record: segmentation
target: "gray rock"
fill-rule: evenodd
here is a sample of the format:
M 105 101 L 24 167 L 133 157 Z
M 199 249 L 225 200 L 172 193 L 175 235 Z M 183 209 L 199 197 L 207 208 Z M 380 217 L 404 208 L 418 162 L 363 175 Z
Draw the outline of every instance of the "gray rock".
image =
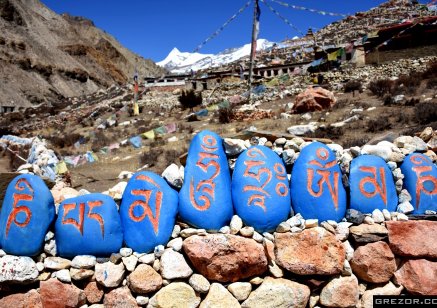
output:
M 163 171 L 162 176 L 170 185 L 176 188 L 181 188 L 183 184 L 184 180 L 184 174 L 180 172 L 180 168 L 175 164 L 173 163 L 170 165 Z
M 233 297 L 231 293 L 222 285 L 218 283 L 213 283 L 211 286 L 209 291 L 206 297 L 200 305 L 199 308 L 225 307 L 240 307 L 237 299 Z
M 132 255 L 133 252 L 131 248 L 121 248 L 119 253 L 121 253 L 119 254 L 123 257 L 130 257 L 128 256 Z
M 410 194 L 406 189 L 402 189 L 402 190 L 399 195 L 399 201 L 398 199 L 399 204 L 401 203 L 408 202 L 412 200 L 412 198 Z
M 296 160 L 296 154 L 294 150 L 292 149 L 285 149 L 282 153 L 282 158 L 286 166 L 290 166 L 293 165 Z
M 194 290 L 188 284 L 181 282 L 173 282 L 166 286 L 160 290 L 151 298 L 150 298 L 148 307 L 152 308 L 165 307 L 180 307 L 182 302 L 184 307 L 189 308 L 195 308 L 199 306 L 201 300 L 199 296 L 195 294 Z
M 57 250 L 56 243 L 54 239 L 51 239 L 49 242 L 45 243 L 44 248 L 44 252 L 52 256 L 56 256 L 57 252 Z
M 281 278 L 275 279 L 270 277 L 266 277 L 260 287 L 259 287 L 249 295 L 248 299 L 242 303 L 241 307 L 245 308 L 266 307 L 287 308 L 285 307 L 305 308 L 308 302 L 310 295 L 310 289 L 305 285 Z
M 240 302 L 246 300 L 250 294 L 252 290 L 252 284 L 248 282 L 233 282 L 235 283 L 231 283 L 228 287 L 228 289 L 235 298 Z
M 177 238 L 180 234 L 181 230 L 181 227 L 179 225 L 175 225 L 173 229 L 171 237 L 173 238 Z
M 137 296 L 135 299 L 138 305 L 140 306 L 144 306 L 148 304 L 149 300 L 149 298 L 144 296 Z
M 348 221 L 358 225 L 363 223 L 365 216 L 361 212 L 354 209 L 348 209 L 346 212 L 346 216 L 345 216 L 347 220 Z
M 380 144 L 376 145 L 365 145 L 361 150 L 361 154 L 363 155 L 365 154 L 374 155 L 378 156 L 382 158 L 386 161 L 389 161 L 392 153 L 392 149 L 390 147 L 386 146 L 382 146 Z
M 347 239 L 349 235 L 349 227 L 353 224 L 349 222 L 339 222 L 336 229 L 336 238 L 341 241 L 343 241 Z
M 342 243 L 345 250 L 345 257 L 347 261 L 349 261 L 353 258 L 354 252 L 354 250 L 352 246 L 349 241 L 346 241 Z
M 90 269 L 94 267 L 96 263 L 96 258 L 95 256 L 87 255 L 81 255 L 74 257 L 71 263 L 71 266 L 75 268 L 82 269 Z
M 349 277 L 340 277 L 332 279 L 322 290 L 320 294 L 320 303 L 327 307 L 354 307 L 358 304 L 359 296 L 358 279 L 354 276 Z
M 220 228 L 219 233 L 226 234 L 230 234 L 231 232 L 231 231 L 229 226 L 222 226 L 224 227 Z
M 146 254 L 142 256 L 139 258 L 139 262 L 142 263 L 146 264 L 151 265 L 153 264 L 155 260 L 155 256 L 154 253 L 149 253 L 151 254 Z
M 290 231 L 291 227 L 290 226 L 287 222 L 282 222 L 277 226 L 276 231 L 277 232 L 282 233 Z
M 183 255 L 177 252 L 172 249 L 166 249 L 161 257 L 161 264 L 160 268 L 162 277 L 169 280 L 183 278 L 187 278 L 193 274 L 192 270 L 187 263 Z
M 364 308 L 372 308 L 373 306 L 373 296 L 376 295 L 396 295 L 396 296 L 400 295 L 403 289 L 404 289 L 403 286 L 396 287 L 390 280 L 385 286 L 381 287 L 375 287 L 371 289 L 366 290 L 363 294 L 361 298 L 361 307 Z
M 401 213 L 408 214 L 414 211 L 414 207 L 413 206 L 409 201 L 405 201 L 405 202 L 399 204 L 397 208 L 397 212 Z
M 93 276 L 94 275 L 94 271 L 90 269 L 81 269 L 73 268 L 74 267 L 70 268 L 70 273 L 71 279 L 76 280 L 80 280 L 87 279 Z
M 229 156 L 236 156 L 238 155 L 248 148 L 246 143 L 244 140 L 238 139 L 224 138 L 224 142 L 223 142 L 225 150 L 225 153 Z
M 382 212 L 383 215 L 385 220 L 388 221 L 392 220 L 391 219 L 391 215 L 390 213 L 387 209 L 383 209 Z
M 253 227 L 245 226 L 247 227 L 243 227 L 240 231 L 240 234 L 245 237 L 252 237 L 254 235 L 254 231 L 255 232 Z
M 188 283 L 190 284 L 190 285 L 196 292 L 201 293 L 207 293 L 209 290 L 210 286 L 210 282 L 203 276 L 199 274 L 193 274 L 189 279 Z
M 107 262 L 102 264 L 98 263 L 95 266 L 95 277 L 97 282 L 104 286 L 109 288 L 118 287 L 123 280 L 125 272 L 125 268 L 123 263 L 117 264 L 117 265 L 111 262 Z
M 165 250 L 165 247 L 163 245 L 159 245 L 155 247 L 154 252 L 156 258 L 160 258 L 163 254 Z
M 243 223 L 241 219 L 238 215 L 234 215 L 231 220 L 230 224 L 230 228 L 231 234 L 235 235 L 236 234 L 240 231 L 243 226 Z
M 270 233 L 269 232 L 265 232 L 261 235 L 263 235 L 263 237 L 273 242 L 275 241 L 275 240 L 274 236 Z
M 383 214 L 379 209 L 375 209 L 372 213 L 372 217 L 375 223 L 380 223 L 384 222 L 385 219 Z
M 45 268 L 53 270 L 58 270 L 67 269 L 71 267 L 71 262 L 70 260 L 58 257 L 48 257 L 44 260 L 44 264 Z
M 288 133 L 293 135 L 300 136 L 315 132 L 317 128 L 316 123 L 317 122 L 310 122 L 312 123 L 302 125 L 298 125 L 292 126 L 287 128 Z
M 39 274 L 36 264 L 30 257 L 22 257 L 7 255 L 0 258 L 0 282 L 27 283 L 35 281 Z
M 71 283 L 71 278 L 70 273 L 68 269 L 63 269 L 56 272 L 55 271 L 56 277 L 57 279 L 62 282 L 67 283 Z
M 131 255 L 127 257 L 122 257 L 122 261 L 128 271 L 131 272 L 135 269 L 136 265 L 137 265 L 138 259 L 136 256 L 132 255 Z
M 196 235 L 202 236 L 207 234 L 205 229 L 200 229 L 188 228 L 181 231 L 180 235 L 182 238 L 186 238 L 191 236 Z
M 182 238 L 178 237 L 180 238 L 176 238 L 168 242 L 167 245 L 168 248 L 171 248 L 176 251 L 180 251 L 182 248 L 183 242 Z

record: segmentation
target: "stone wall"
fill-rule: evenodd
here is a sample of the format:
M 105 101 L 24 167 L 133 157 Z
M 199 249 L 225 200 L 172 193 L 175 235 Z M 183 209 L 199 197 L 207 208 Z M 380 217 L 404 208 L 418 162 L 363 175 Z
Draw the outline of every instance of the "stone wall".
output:
M 128 248 L 123 248 L 109 257 L 79 256 L 69 259 L 52 256 L 48 250 L 35 258 L 4 255 L 0 258 L 1 278 L 1 292 L 0 307 L 77 307 L 85 305 L 92 307 L 219 307 L 372 307 L 372 296 L 408 294 L 425 295 L 437 295 L 437 246 L 431 237 L 437 233 L 437 222 L 427 221 L 396 221 L 399 217 L 394 214 L 383 217 L 374 216 L 375 223 L 354 224 L 350 222 L 326 223 L 317 226 L 317 222 L 302 219 L 298 214 L 280 225 L 275 233 L 258 234 L 250 227 L 244 226 L 239 216 L 234 216 L 229 226 L 218 233 L 208 233 L 204 230 L 189 228 L 184 224 L 177 224 L 166 247 L 158 246 L 153 253 L 145 254 L 133 252 Z M 49 233 L 46 238 L 46 244 L 51 242 L 53 234 Z
M 372 295 L 437 295 L 437 246 L 432 239 L 437 232 L 437 222 L 413 219 L 435 218 L 437 186 L 436 167 L 437 135 L 431 128 L 426 128 L 419 137 L 403 136 L 393 141 L 345 149 L 338 145 L 306 142 L 300 138 L 279 138 L 273 142 L 256 137 L 249 140 L 223 139 L 211 132 L 201 132 L 192 141 L 183 178 L 177 166 L 163 173 L 163 178 L 149 172 L 138 172 L 114 195 L 79 193 L 58 184 L 50 192 L 39 177 L 24 174 L 12 181 L 6 193 L 0 217 L 0 307 L 80 307 L 86 305 L 94 307 L 317 307 L 372 307 Z M 226 172 L 233 169 L 232 183 Z M 292 177 L 289 188 L 287 176 Z M 196 210 L 187 208 L 191 204 Z
M 437 45 L 432 45 L 430 46 L 424 46 L 399 50 L 379 51 L 373 51 L 367 54 L 365 58 L 366 58 L 366 64 L 377 64 L 381 63 L 394 61 L 398 61 L 402 59 L 415 58 L 425 57 L 435 55 L 437 52 Z

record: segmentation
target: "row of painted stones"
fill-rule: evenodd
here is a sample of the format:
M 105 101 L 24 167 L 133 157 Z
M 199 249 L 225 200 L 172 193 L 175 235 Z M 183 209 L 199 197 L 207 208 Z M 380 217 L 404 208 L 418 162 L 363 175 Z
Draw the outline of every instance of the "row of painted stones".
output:
M 333 152 L 326 146 L 317 142 L 311 143 L 303 149 L 293 167 L 290 185 L 283 161 L 272 150 L 262 146 L 253 146 L 241 154 L 236 163 L 232 180 L 220 137 L 213 132 L 204 131 L 195 136 L 191 144 L 185 170 L 185 181 L 179 193 L 170 187 L 164 179 L 150 172 L 139 172 L 132 177 L 125 189 L 119 211 L 113 199 L 103 194 L 90 194 L 65 200 L 60 205 L 55 225 L 55 236 L 59 255 L 67 257 L 84 254 L 103 256 L 119 250 L 124 243 L 138 252 L 150 252 L 157 246 L 168 242 L 178 213 L 182 220 L 196 227 L 211 230 L 218 230 L 229 222 L 235 210 L 245 223 L 260 232 L 271 231 L 288 218 L 293 209 L 305 218 L 315 218 L 321 221 L 332 220 L 338 222 L 344 218 L 347 205 L 347 196 L 342 180 L 343 176 Z M 45 234 L 55 218 L 55 210 L 52 195 L 40 178 L 30 175 L 22 175 L 12 181 L 7 190 L 0 216 L 0 244 L 7 253 L 18 255 L 36 255 L 41 251 Z M 396 211 L 398 199 L 391 171 L 381 158 L 370 155 L 361 155 L 352 161 L 349 182 L 350 208 L 369 213 L 376 209 Z M 422 213 L 426 210 L 437 208 L 437 169 L 427 157 L 417 152 L 406 157 L 401 166 L 405 179 L 405 186 L 413 195 L 414 213 Z
M 415 295 L 436 295 L 437 246 L 429 241 L 429 236 L 437 231 L 437 223 L 428 221 L 387 222 L 382 224 L 363 224 L 356 226 L 349 226 L 347 234 L 337 225 L 332 222 L 330 228 L 321 228 L 306 221 L 304 229 L 297 233 L 283 232 L 273 234 L 271 238 L 266 236 L 259 242 L 247 237 L 241 220 L 234 216 L 226 234 L 208 234 L 204 231 L 191 229 L 174 230 L 172 238 L 166 248 L 162 247 L 151 254 L 137 253 L 128 248 L 123 248 L 109 258 L 98 258 L 91 256 L 77 256 L 70 260 L 57 257 L 37 256 L 37 263 L 28 257 L 3 256 L 0 260 L 0 282 L 27 282 L 41 280 L 39 293 L 32 291 L 28 294 L 46 304 L 52 301 L 59 304 L 74 299 L 68 306 L 76 307 L 101 303 L 113 307 L 132 307 L 148 305 L 152 307 L 177 307 L 181 305 L 181 291 L 189 307 L 216 305 L 234 307 L 258 307 L 274 300 L 274 307 L 300 307 L 321 305 L 329 307 L 352 307 L 360 303 L 365 307 L 371 307 L 372 295 L 398 295 L 404 290 Z M 27 302 L 22 293 L 0 298 L 0 306 L 4 306 L 15 298 L 20 298 L 22 302 Z M 116 296 L 123 298 L 117 301 Z

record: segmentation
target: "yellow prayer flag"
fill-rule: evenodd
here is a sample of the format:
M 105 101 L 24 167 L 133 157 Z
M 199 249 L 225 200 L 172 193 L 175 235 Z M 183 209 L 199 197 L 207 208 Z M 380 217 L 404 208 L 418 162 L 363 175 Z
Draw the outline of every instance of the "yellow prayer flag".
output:
M 150 131 L 143 133 L 142 136 L 148 139 L 154 140 L 155 138 L 155 134 L 154 130 L 150 130 Z
M 56 166 L 56 173 L 59 174 L 63 174 L 69 171 L 68 170 L 68 169 L 66 165 L 65 161 L 63 161 L 59 162 Z
M 139 107 L 137 102 L 135 102 L 134 105 L 133 112 L 134 110 L 134 115 L 137 116 L 139 115 Z
M 334 52 L 333 52 L 329 54 L 328 55 L 328 61 L 333 61 L 337 60 L 337 56 L 338 52 L 336 51 Z

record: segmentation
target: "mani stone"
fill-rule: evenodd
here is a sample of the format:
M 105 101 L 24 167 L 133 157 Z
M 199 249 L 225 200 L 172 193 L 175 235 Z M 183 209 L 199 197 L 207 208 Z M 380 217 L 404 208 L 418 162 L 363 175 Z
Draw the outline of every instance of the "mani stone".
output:
M 342 174 L 339 166 L 336 161 L 336 156 L 329 147 L 319 142 L 313 142 L 303 148 L 293 167 L 291 178 L 291 196 L 294 212 L 299 213 L 306 219 L 318 219 L 320 222 L 330 220 L 340 222 L 345 215 L 346 209 L 346 193 L 342 181 Z
M 52 223 L 55 217 L 55 209 L 53 196 L 44 182 L 40 177 L 29 174 L 24 174 L 16 177 L 9 183 L 0 213 L 0 245 L 5 252 L 13 255 L 30 256 L 34 256 L 40 253 L 43 248 L 45 236 L 49 227 Z
M 414 206 L 414 210 L 412 214 L 423 214 L 428 210 L 437 211 L 437 168 L 427 156 L 419 153 L 412 153 L 406 157 L 401 166 L 401 171 L 405 177 L 403 182 L 405 187 L 413 198 L 410 203 Z
M 274 231 L 279 224 L 287 219 L 290 213 L 291 207 L 290 208 L 291 201 L 289 189 L 289 184 L 285 167 L 282 161 L 278 155 L 268 148 L 264 146 L 252 146 L 238 157 L 233 174 L 232 181 L 232 198 L 236 214 L 240 216 L 245 224 L 252 227 L 260 233 Z
M 123 227 L 124 237 L 127 246 L 131 247 L 134 251 L 142 253 L 148 253 L 153 251 L 156 246 L 166 244 L 170 238 L 174 227 L 178 208 L 178 193 L 170 187 L 166 181 L 154 173 L 141 171 L 133 175 L 128 184 L 124 192 L 120 208 L 121 223 Z
M 386 209 L 390 212 L 395 212 L 398 204 L 398 199 L 392 173 L 383 159 L 377 156 L 371 155 L 362 155 L 352 160 L 349 179 L 350 191 L 350 208 L 354 209 L 366 214 L 371 213 L 376 209 L 382 210 Z
M 179 214 L 182 220 L 198 228 L 217 231 L 224 226 L 228 225 L 233 215 L 233 209 L 231 193 L 231 178 L 227 158 L 223 148 L 223 141 L 217 134 L 209 131 L 202 131 L 193 138 L 189 150 L 185 170 L 184 179 L 184 183 L 179 193 Z
M 57 246 L 57 250 L 60 256 L 65 257 L 73 257 L 77 255 L 110 256 L 111 253 L 118 252 L 122 246 L 123 236 L 119 213 L 118 214 L 117 206 L 113 199 L 109 196 L 97 193 L 93 193 L 65 200 L 60 204 L 58 217 L 55 226 L 55 234 Z

